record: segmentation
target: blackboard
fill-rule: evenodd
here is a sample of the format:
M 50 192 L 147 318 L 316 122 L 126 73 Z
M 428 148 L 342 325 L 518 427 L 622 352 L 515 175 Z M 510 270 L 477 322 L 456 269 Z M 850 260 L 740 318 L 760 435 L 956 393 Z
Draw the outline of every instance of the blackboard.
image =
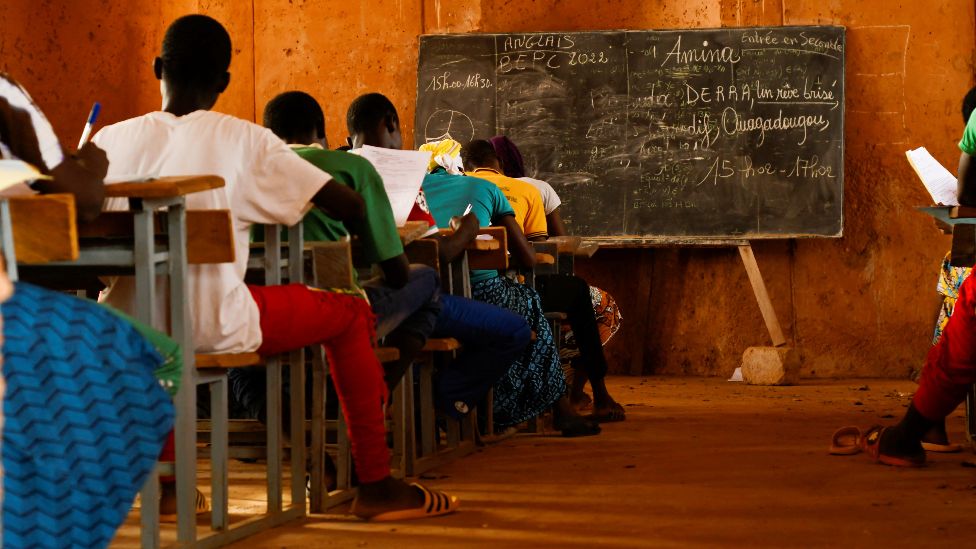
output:
M 449 136 L 461 142 L 503 134 L 515 141 L 524 156 L 527 175 L 549 181 L 564 202 L 559 211 L 573 234 L 603 240 L 628 241 L 677 239 L 835 237 L 842 236 L 845 36 L 843 27 L 771 27 L 691 30 L 445 35 L 425 35 L 420 38 L 415 140 L 418 144 Z

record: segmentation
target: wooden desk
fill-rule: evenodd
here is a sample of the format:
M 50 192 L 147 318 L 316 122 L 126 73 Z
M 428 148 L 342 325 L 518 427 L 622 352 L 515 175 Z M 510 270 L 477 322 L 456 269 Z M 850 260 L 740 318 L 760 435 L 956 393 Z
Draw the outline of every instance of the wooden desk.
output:
M 19 265 L 24 274 L 47 272 L 60 277 L 82 269 L 111 275 L 124 274 L 134 275 L 136 288 L 135 318 L 151 326 L 156 312 L 156 274 L 167 274 L 169 296 L 187 296 L 187 214 L 185 206 L 185 195 L 223 187 L 223 180 L 215 176 L 187 176 L 162 178 L 145 182 L 124 182 L 106 186 L 106 197 L 129 198 L 131 214 L 132 240 L 121 243 L 113 242 L 79 247 L 76 257 L 56 260 L 37 265 Z M 170 334 L 181 346 L 184 364 L 180 390 L 176 396 L 176 465 L 178 516 L 177 536 L 180 543 L 193 543 L 196 538 L 195 496 L 196 490 L 196 387 L 197 377 L 192 328 L 188 299 L 178 298 L 169 301 Z M 144 546 L 158 546 L 159 526 L 158 503 L 159 497 L 157 477 L 155 471 L 147 481 L 142 492 L 142 542 Z M 156 249 L 156 213 L 165 209 L 165 244 Z M 25 253 L 26 259 L 35 251 L 41 254 L 34 259 L 44 259 L 39 247 Z M 77 234 L 61 231 L 65 238 L 77 238 Z
M 420 221 L 408 221 L 402 226 L 397 228 L 402 244 L 405 246 L 422 237 L 427 232 L 429 227 L 426 222 Z

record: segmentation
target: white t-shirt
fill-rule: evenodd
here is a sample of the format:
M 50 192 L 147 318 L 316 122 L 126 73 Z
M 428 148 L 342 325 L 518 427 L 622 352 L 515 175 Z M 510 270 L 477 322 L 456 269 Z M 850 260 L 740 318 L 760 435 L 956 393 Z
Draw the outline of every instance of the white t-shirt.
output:
M 257 223 L 297 224 L 309 208 L 311 198 L 331 179 L 329 175 L 301 158 L 269 130 L 241 119 L 209 111 L 197 111 L 181 117 L 163 112 L 155 112 L 104 128 L 92 140 L 107 153 L 110 164 L 107 181 L 143 176 L 218 175 L 224 179 L 226 187 L 187 195 L 187 209 L 231 209 L 236 249 L 235 263 L 189 266 L 189 298 L 196 352 L 245 352 L 257 350 L 262 340 L 258 308 L 243 280 L 249 255 L 249 236 L 251 225 Z M 101 300 L 130 313 L 134 311 L 135 284 L 132 276 L 113 279 Z M 165 278 L 157 279 L 158 312 L 153 325 L 164 329 L 168 315 Z M 125 200 L 112 199 L 106 209 L 126 209 Z
M 0 159 L 8 159 L 22 160 L 33 165 L 44 173 L 48 173 L 64 161 L 64 151 L 50 123 L 25 90 L 7 75 L 0 73 L 0 137 Z M 26 184 L 19 184 L 0 191 L 0 197 L 7 197 L 34 194 L 33 190 Z M 11 124 L 19 127 L 4 130 L 3 126 Z M 8 139 L 15 142 L 4 142 Z
M 520 180 L 530 183 L 537 188 L 542 196 L 545 215 L 549 215 L 561 205 L 561 201 L 558 195 L 552 187 L 552 186 L 545 181 L 540 180 L 529 177 L 521 177 Z

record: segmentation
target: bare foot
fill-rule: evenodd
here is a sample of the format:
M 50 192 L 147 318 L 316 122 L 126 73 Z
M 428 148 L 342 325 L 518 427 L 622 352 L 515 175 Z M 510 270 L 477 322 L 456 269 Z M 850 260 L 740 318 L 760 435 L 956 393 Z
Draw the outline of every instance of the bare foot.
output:
M 948 437 L 944 421 L 934 426 L 926 432 L 921 441 L 925 443 L 940 445 L 948 445 L 949 443 Z
M 584 392 L 578 395 L 574 394 L 570 396 L 571 402 L 574 407 L 577 411 L 583 411 L 592 408 L 593 400 L 591 396 Z
M 601 433 L 601 428 L 597 423 L 587 419 L 577 414 L 568 396 L 562 396 L 554 407 L 553 422 L 554 429 L 561 431 L 564 437 L 569 437 L 592 436 Z
M 593 391 L 593 412 L 590 417 L 596 421 L 601 422 L 608 422 L 625 421 L 626 415 L 623 407 L 613 399 L 608 390 L 603 379 L 595 380 L 591 380 L 591 384 Z
M 351 512 L 361 518 L 368 519 L 382 513 L 416 508 L 422 506 L 424 502 L 424 494 L 418 489 L 402 481 L 388 476 L 384 479 L 373 483 L 363 483 L 359 486 L 357 495 L 351 507 Z
M 598 422 L 617 422 L 626 420 L 626 414 L 623 407 L 608 395 L 609 401 L 599 402 L 595 402 L 592 414 L 590 418 Z

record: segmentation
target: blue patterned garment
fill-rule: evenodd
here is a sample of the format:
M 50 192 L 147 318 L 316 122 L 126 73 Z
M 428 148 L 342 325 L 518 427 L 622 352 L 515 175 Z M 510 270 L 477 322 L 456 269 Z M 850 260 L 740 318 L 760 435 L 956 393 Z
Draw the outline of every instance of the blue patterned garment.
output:
M 566 391 L 565 377 L 560 362 L 549 323 L 545 318 L 539 295 L 533 289 L 503 277 L 496 277 L 472 284 L 472 298 L 512 311 L 523 317 L 536 335 L 536 340 L 531 342 L 520 359 L 495 383 L 493 410 L 496 425 L 503 427 L 517 424 L 538 416 L 557 401 Z
M 152 373 L 163 361 L 153 347 L 127 323 L 92 302 L 18 283 L 12 298 L 1 306 L 5 341 L 3 373 L 8 387 L 3 402 L 5 420 L 2 449 L 4 475 L 3 542 L 5 548 L 107 547 L 129 511 L 136 494 L 155 463 L 174 420 L 173 404 Z

